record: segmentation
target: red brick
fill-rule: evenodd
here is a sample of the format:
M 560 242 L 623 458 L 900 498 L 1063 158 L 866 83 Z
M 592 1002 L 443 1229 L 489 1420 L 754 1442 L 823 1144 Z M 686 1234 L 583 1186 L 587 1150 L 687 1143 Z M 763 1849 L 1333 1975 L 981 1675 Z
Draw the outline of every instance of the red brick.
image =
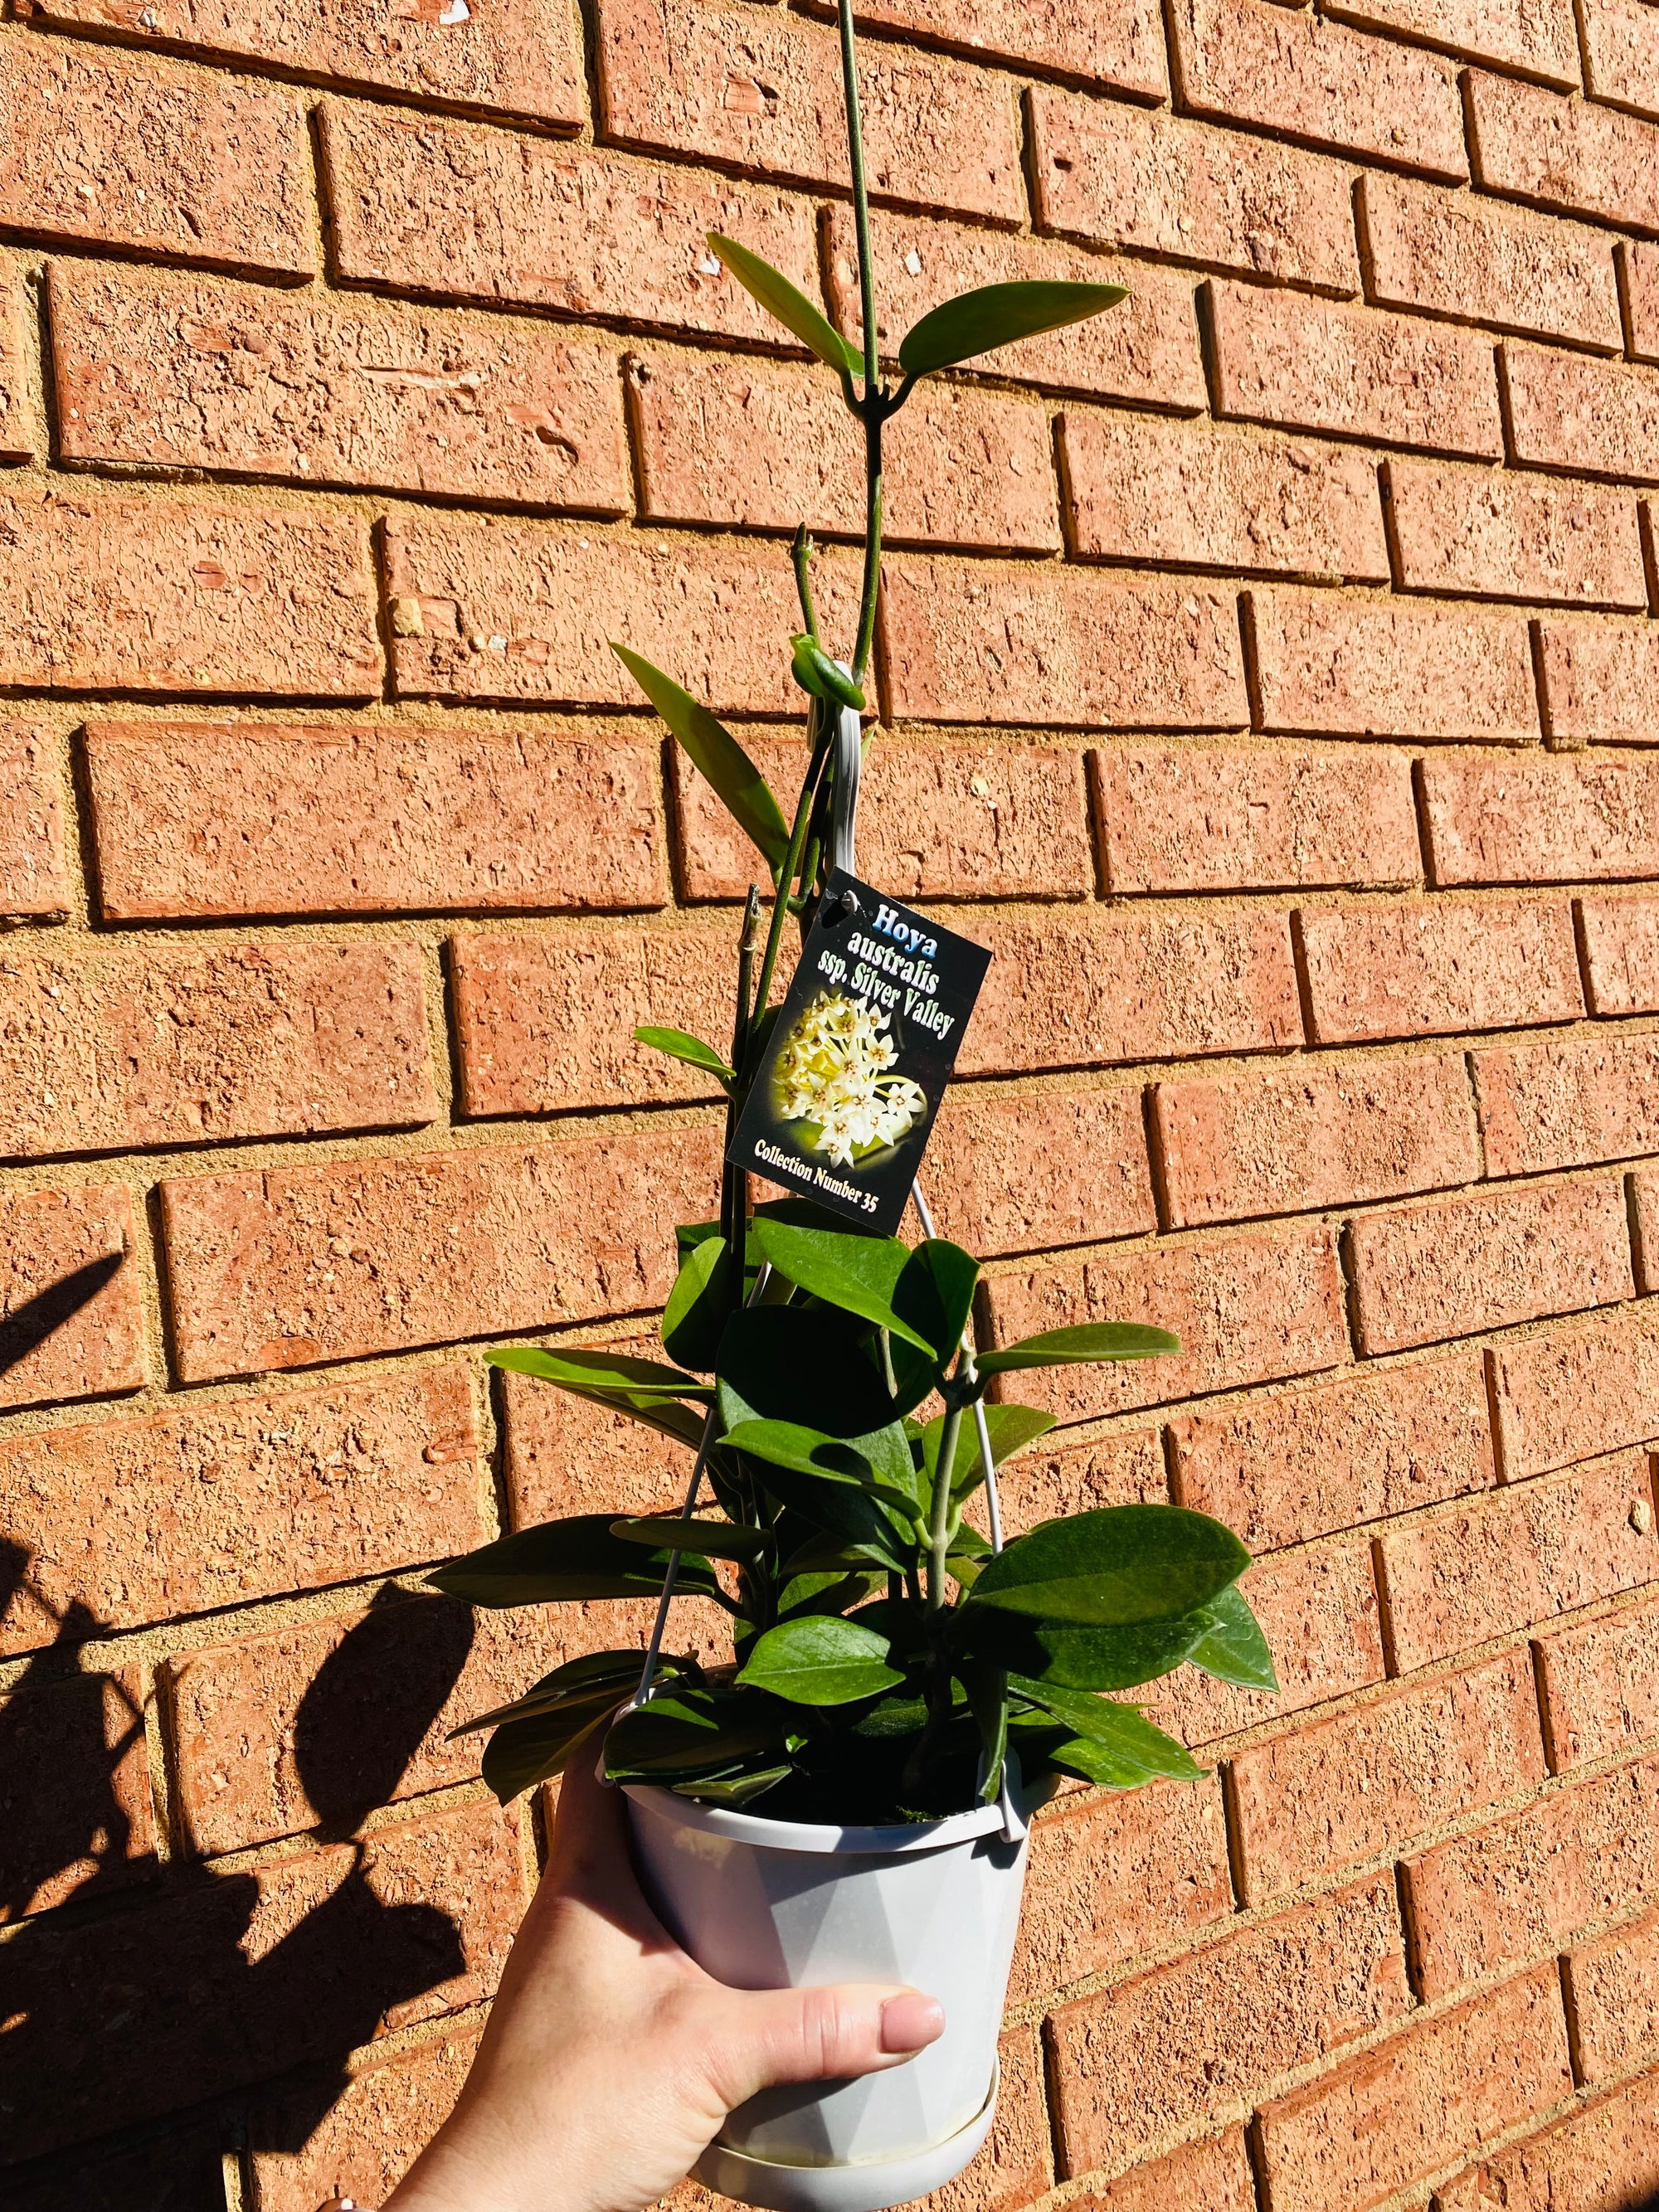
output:
M 109 1892 L 155 1875 L 157 1862 L 140 1670 L 128 1667 L 20 1689 L 0 1706 L 0 1737 L 5 1753 L 0 1770 L 0 1923 L 48 1910 L 74 1898 L 102 1899 Z
M 1509 343 L 1500 349 L 1512 459 L 1525 465 L 1651 483 L 1659 482 L 1659 377 L 1627 365 Z
M 803 696 L 790 678 L 787 639 L 799 620 L 787 546 L 714 539 L 579 533 L 577 526 L 511 522 L 440 514 L 392 516 L 384 526 L 394 686 L 401 696 L 632 707 L 643 704 L 637 685 L 609 647 L 611 636 L 645 653 L 716 712 L 796 713 Z M 851 553 L 817 562 L 815 575 L 820 618 L 829 636 L 856 629 L 857 562 Z
M 1632 359 L 1650 363 L 1659 362 L 1659 248 L 1648 242 L 1628 240 L 1620 243 L 1619 252 L 1627 321 L 1628 350 Z
M 1189 413 L 1205 409 L 1206 395 L 1190 277 L 1145 263 L 1118 263 L 1052 241 L 885 214 L 872 242 L 879 343 L 884 354 L 895 356 L 903 332 L 930 311 L 965 290 L 994 283 L 1036 279 L 1121 283 L 1131 295 L 1103 315 L 976 357 L 975 368 L 1021 382 Z M 828 213 L 825 245 L 826 289 L 833 319 L 857 343 L 861 339 L 861 308 L 853 223 L 848 210 L 837 205 Z M 1092 30 L 1102 19 L 1098 9 L 1066 15 L 1067 22 Z M 1029 21 L 1036 10 L 1022 5 L 1019 15 Z
M 1369 1356 L 1630 1297 L 1633 1289 L 1622 1190 L 1614 1180 L 1546 1187 L 1498 1188 L 1356 1218 L 1351 1231 L 1360 1349 Z
M 1276 2212 L 1362 2212 L 1571 2094 L 1573 2085 L 1559 1986 L 1553 1963 L 1504 1985 L 1468 2005 L 1409 2032 L 1260 2112 L 1256 2124 L 1261 2166 Z
M 1581 2079 L 1591 2085 L 1618 2076 L 1651 2057 L 1659 2042 L 1659 1915 L 1653 1914 L 1583 1945 L 1565 1961 L 1576 2057 Z
M 1178 565 L 1375 581 L 1386 580 L 1388 563 L 1373 463 L 1349 448 L 1291 444 L 1126 413 L 1071 410 L 1060 419 L 1060 437 L 1073 546 L 1080 557 L 1146 565 Z
M 642 514 L 654 521 L 792 530 L 803 520 L 817 531 L 858 537 L 865 526 L 864 438 L 826 368 L 659 349 L 630 364 L 629 392 L 639 453 Z M 914 395 L 884 439 L 884 536 L 893 543 L 1057 552 L 1060 538 L 1048 415 L 1043 407 L 966 386 L 933 382 Z
M 1079 754 L 1023 744 L 899 744 L 884 735 L 866 750 L 858 836 L 860 865 L 872 878 L 903 898 L 1086 897 L 1095 886 L 1082 761 Z M 686 896 L 694 901 L 741 898 L 760 865 L 752 844 L 681 748 L 669 751 L 679 872 Z M 758 736 L 745 746 L 790 813 L 806 763 L 799 739 Z
M 1021 1377 L 1020 1399 L 1048 1407 L 1065 1419 L 1079 1419 L 1341 1364 L 1347 1355 L 1342 1291 L 1333 1231 L 1321 1224 L 1285 1232 L 1256 1231 L 1193 1243 L 1149 1245 L 993 1279 L 987 1288 L 994 1342 L 1002 1345 L 1051 1328 L 1099 1320 L 1143 1321 L 1174 1330 L 1182 1340 L 1182 1353 L 1114 1368 L 1069 1367 Z
M 1659 71 L 1659 29 L 1638 0 L 1584 0 L 1583 17 L 1586 88 L 1593 99 L 1659 118 L 1659 90 L 1656 90 L 1656 71 Z
M 1659 744 L 1659 732 L 1642 703 L 1659 682 L 1659 650 L 1646 623 L 1544 623 L 1540 625 L 1540 659 L 1547 734 L 1554 745 L 1575 749 L 1591 743 Z
M 64 820 L 59 777 L 46 729 L 20 723 L 0 723 L 0 913 L 10 917 L 35 917 L 63 913 L 70 902 L 64 845 Z
M 0 1643 L 9 1652 L 47 1644 L 68 1608 L 80 1636 L 222 1607 L 444 1557 L 481 1540 L 481 1463 L 468 1378 L 460 1368 L 447 1365 L 364 1382 L 233 1401 L 114 1423 L 82 1423 L 13 1436 L 0 1445 L 0 1486 L 13 1538 L 31 1551 L 28 1581 L 9 1605 Z
M 1579 83 L 1578 51 L 1571 0 L 1330 0 L 1327 12 L 1334 17 L 1445 50 L 1466 59 L 1487 62 L 1576 91 Z
M 374 726 L 94 722 L 84 737 L 101 914 L 118 920 L 464 909 L 656 907 L 668 899 L 657 744 L 615 735 Z
M 0 1201 L 0 1407 L 24 1406 L 139 1389 L 149 1379 L 132 1195 L 122 1183 L 7 1194 Z
M 226 2212 L 226 2194 L 221 2125 L 211 2121 L 149 2139 L 134 2149 L 56 2164 L 47 2178 L 11 2185 L 9 2192 L 9 2212 Z
M 303 106 L 294 90 L 167 62 L 158 63 L 94 44 L 15 33 L 5 40 L 6 62 L 0 72 L 0 225 L 33 240 L 82 243 L 171 259 L 205 262 L 276 276 L 309 276 L 313 271 L 312 189 Z
M 1659 1037 L 1601 1033 L 1513 1049 L 1476 1053 L 1474 1064 L 1489 1173 L 1507 1175 L 1625 1158 L 1659 1150 L 1659 1097 L 1654 1087 L 1659 1067 Z
M 1543 1637 L 1534 1643 L 1552 1770 L 1559 1772 L 1659 1738 L 1659 1601 L 1650 1600 L 1588 1623 Z
M 1120 248 L 1343 292 L 1357 289 L 1358 276 L 1350 198 L 1350 172 L 1341 163 L 1265 140 L 1249 138 L 1179 118 L 1109 106 L 1066 92 L 1038 87 L 1030 94 L 1032 169 L 1036 227 Z
M 1401 586 L 1412 591 L 1646 611 L 1647 595 L 1635 502 L 1629 495 L 1545 477 L 1449 467 L 1431 462 L 1394 459 L 1386 468 L 1391 526 Z
M 1234 1910 L 1220 1784 L 1214 1777 L 1195 1784 L 1157 1784 L 1132 1793 L 1078 1793 L 1054 1804 L 1033 1826 L 1025 1899 L 1010 1990 L 1011 2003 L 1027 2002 L 1228 1920 Z
M 26 461 L 33 458 L 38 436 L 34 407 L 28 384 L 24 341 L 23 294 L 15 265 L 0 258 L 0 460 Z
M 1234 599 L 1231 592 L 1178 580 L 1127 580 L 1058 567 L 988 568 L 912 557 L 885 562 L 879 624 L 890 714 L 896 717 L 933 720 L 1099 728 L 1236 728 L 1249 723 L 1249 708 Z
M 984 908 L 975 917 L 974 936 L 994 951 L 993 963 L 958 1064 L 963 1074 L 1103 1064 L 1163 1056 L 1267 1050 L 1300 1040 L 1285 917 L 1266 908 L 1218 911 L 1173 904 L 1167 908 L 1074 912 L 1058 908 L 1034 916 Z
M 1224 123 L 1254 125 L 1305 143 L 1456 180 L 1468 176 L 1462 106 L 1454 75 L 1445 65 L 1411 47 L 1372 39 L 1263 0 L 1176 0 L 1171 16 L 1176 89 L 1182 107 Z
M 341 1842 L 230 1876 L 201 1873 L 156 1903 L 47 1932 L 9 1962 L 9 1995 L 27 2018 L 27 2033 L 15 2034 L 0 2107 L 9 2124 L 8 2149 L 24 2157 L 176 2105 L 181 2082 L 205 2098 L 482 2001 L 495 1984 L 524 1902 L 517 1821 L 491 1803 L 472 1803 L 380 1831 L 361 1845 Z M 95 1987 L 111 1993 L 97 2037 L 86 2034 L 83 1992 Z
M 1632 1218 L 1632 1241 L 1635 1259 L 1638 1290 L 1645 1294 L 1659 1291 L 1659 1181 L 1650 1170 L 1643 1170 L 1627 1178 Z
M 1053 1450 L 1027 1448 L 1006 1466 L 999 1479 L 1004 1529 L 1011 1534 L 1024 1533 L 1045 1521 L 1085 1510 L 1125 1504 L 1169 1502 L 1167 1474 L 1156 1428 L 1098 1435 L 1093 1441 L 1061 1446 Z
M 1622 352 L 1623 341 L 1611 242 L 1603 232 L 1442 187 L 1368 173 L 1359 185 L 1358 199 L 1369 298 L 1381 305 L 1443 314 L 1472 322 L 1562 339 L 1605 351 Z
M 1540 726 L 1526 623 L 1517 615 L 1444 610 L 1384 599 L 1348 599 L 1328 594 L 1257 589 L 1246 596 L 1255 642 L 1261 726 L 1270 731 L 1428 740 L 1460 739 L 1517 744 L 1535 741 Z
M 947 1092 L 930 1140 L 930 1162 L 922 1180 L 940 1232 L 981 1255 L 1043 1250 L 1149 1232 L 1157 1226 L 1139 1087 L 1047 1089 L 1022 1094 L 988 1091 L 983 1085 L 957 1085 Z
M 1393 884 L 1416 879 L 1422 872 L 1407 755 L 1370 747 L 1218 748 L 1185 746 L 1101 749 L 1093 753 L 1096 816 L 1109 890 L 1115 894 Z
M 1525 1650 L 1510 1652 L 1465 1672 L 1400 1690 L 1235 1754 L 1231 1767 L 1244 1894 L 1252 1905 L 1384 1852 L 1395 1852 L 1417 1836 L 1516 1794 L 1542 1779 L 1544 1761 L 1530 1668 Z
M 1169 1221 L 1175 1227 L 1334 1206 L 1369 1199 L 1401 1196 L 1472 1181 L 1480 1173 L 1474 1122 L 1461 1054 L 1424 1059 L 1362 1061 L 1350 1066 L 1298 1065 L 1288 1072 L 1160 1083 L 1152 1090 L 1153 1124 Z
M 1062 2171 L 1069 2178 L 1104 2164 L 1121 2166 L 1174 2133 L 1243 2118 L 1255 2098 L 1298 2068 L 1328 2059 L 1343 2046 L 1402 2016 L 1409 2008 L 1392 1880 L 1385 1875 L 1247 1929 L 1102 1993 L 1076 2001 L 1052 2013 L 1048 2029 Z
M 1166 96 L 1169 88 L 1162 23 L 1155 0 L 1105 0 L 1085 11 L 1055 0 L 945 0 L 943 4 L 924 5 L 922 0 L 855 0 L 854 13 L 857 24 L 920 34 L 923 39 L 1093 82 L 1154 101 Z M 805 0 L 819 12 L 832 13 L 830 0 Z
M 1595 2100 L 1442 2186 L 1435 2201 L 1438 2212 L 1485 2212 L 1492 2204 L 1503 2204 L 1510 2212 L 1553 2212 L 1570 2205 L 1577 2212 L 1625 2212 L 1659 2189 L 1659 2112 L 1654 2077 L 1648 2075 L 1604 2099 Z
M 1494 897 L 1463 902 L 1432 896 L 1399 904 L 1302 910 L 1299 924 L 1315 1038 L 1322 1043 L 1516 1027 L 1578 1018 L 1583 1006 L 1571 912 L 1565 902 Z
M 1469 753 L 1422 763 L 1425 833 L 1432 879 L 1438 884 L 1571 882 L 1576 880 L 1659 878 L 1659 763 L 1635 757 L 1499 758 Z
M 584 1138 L 527 1150 L 502 1148 L 199 1177 L 161 1186 L 180 1376 L 188 1380 L 277 1370 L 416 1345 L 544 1327 L 660 1304 L 672 1285 L 673 1244 L 665 1224 L 708 1218 L 716 1186 L 717 1131 L 698 1128 Z
M 575 128 L 586 122 L 580 47 L 571 17 L 552 0 L 536 0 L 503 14 L 481 9 L 445 25 L 435 8 L 398 15 L 395 30 L 383 29 L 364 10 L 262 5 L 262 0 L 226 0 L 205 22 L 185 0 L 163 0 L 160 7 L 141 9 L 135 0 L 21 0 L 19 14 L 51 27 L 104 34 L 112 26 L 129 36 L 147 33 L 156 41 L 214 58 L 240 58 L 320 78 Z
M 1217 281 L 1206 288 L 1215 363 L 1217 414 L 1298 429 L 1497 459 L 1504 447 L 1492 346 L 1477 332 L 1261 287 Z
M 1589 101 L 1565 100 L 1551 91 L 1476 72 L 1468 80 L 1471 149 L 1476 180 L 1485 190 L 1597 219 L 1659 228 L 1659 135 L 1648 126 Z
M 603 344 L 566 343 L 547 325 L 315 293 L 274 293 L 199 277 L 143 276 L 95 264 L 55 262 L 50 270 L 52 357 L 62 450 L 70 459 L 228 471 L 307 483 L 381 487 L 615 514 L 631 507 L 617 351 Z
M 568 1395 L 538 1378 L 510 1373 L 501 1376 L 506 1480 L 512 1526 L 516 1530 L 593 1507 L 597 1502 L 626 1511 L 648 1512 L 682 1501 L 691 1464 L 685 1447 L 645 1425 Z M 664 1355 L 655 1332 L 606 1342 L 627 1356 L 660 1359 Z
M 266 2091 L 252 2103 L 247 2123 L 258 2212 L 308 2212 L 338 2192 L 366 2203 L 382 2203 L 452 2110 L 477 2052 L 478 2030 L 434 2040 L 354 2070 L 319 2120 L 317 2090 L 309 2083 L 288 2096 Z
M 1306 1390 L 1279 1393 L 1232 1407 L 1188 1414 L 1170 1424 L 1176 1502 L 1222 1520 L 1254 1551 L 1267 1551 L 1491 1486 L 1497 1479 L 1480 1356 L 1462 1352 L 1447 1358 L 1390 1369 Z
M 0 952 L 0 1034 L 6 1041 L 0 1101 L 5 1151 L 19 1157 L 427 1122 L 437 1117 L 420 950 L 413 945 L 295 943 L 279 939 L 184 952 L 94 948 L 68 958 L 56 951 Z
M 850 185 L 837 36 L 829 26 L 702 0 L 599 0 L 596 58 L 603 130 L 618 143 L 715 160 L 750 172 L 845 188 Z M 860 56 L 860 88 L 870 188 L 884 198 L 1018 224 L 1024 216 L 1014 88 L 1010 80 L 896 44 L 870 42 Z
M 1654 1528 L 1652 1476 L 1646 1455 L 1637 1451 L 1508 1486 L 1425 1521 L 1381 1533 L 1376 1556 L 1395 1672 L 1407 1673 L 1502 1634 L 1534 1626 L 1659 1577 L 1659 1538 Z
M 62 489 L 63 480 L 0 500 L 0 684 L 15 687 L 181 692 L 241 691 L 366 698 L 380 692 L 381 664 L 362 520 L 349 510 L 214 506 L 148 495 L 125 496 Z
M 349 281 L 467 300 L 548 306 L 570 314 L 622 319 L 776 343 L 781 330 L 707 251 L 707 230 L 729 231 L 810 289 L 816 261 L 815 211 L 809 199 L 596 149 L 330 99 L 319 106 L 323 184 L 335 273 Z
M 1418 1987 L 1430 2002 L 1540 1954 L 1565 1949 L 1586 1926 L 1613 1917 L 1659 1887 L 1659 1771 L 1650 1765 L 1621 1771 L 1543 1799 L 1518 1815 L 1449 1841 L 1406 1863 L 1403 1869 Z
M 1605 1315 L 1494 1346 L 1489 1354 L 1496 1421 L 1506 1479 L 1512 1482 L 1620 1447 L 1659 1438 L 1659 1327 L 1646 1308 L 1629 1313 Z
M 1093 2186 L 1084 2194 L 1068 2200 L 1085 2212 L 1253 2212 L 1256 2199 L 1242 2128 L 1235 2126 L 1217 2137 L 1188 2143 L 1165 2158 L 1138 2167 L 1111 2182 Z
M 1601 1018 L 1659 1012 L 1659 900 L 1628 897 L 1585 898 L 1575 902 L 1589 1012 Z

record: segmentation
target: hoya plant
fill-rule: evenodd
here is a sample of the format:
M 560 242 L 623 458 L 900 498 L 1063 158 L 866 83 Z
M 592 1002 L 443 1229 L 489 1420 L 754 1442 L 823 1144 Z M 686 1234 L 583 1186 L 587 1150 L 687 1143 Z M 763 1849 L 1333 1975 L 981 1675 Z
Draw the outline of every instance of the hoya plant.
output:
M 489 1358 L 678 1440 L 690 1455 L 684 1510 L 625 1518 L 600 1510 L 526 1529 L 487 1546 L 431 1577 L 442 1590 L 488 1607 L 654 1597 L 668 1584 L 729 1616 L 732 1656 L 718 1665 L 653 1647 L 647 1695 L 637 1650 L 599 1650 L 560 1666 L 517 1700 L 468 1724 L 491 1730 L 483 1773 L 503 1801 L 601 1749 L 606 1775 L 784 1820 L 859 1824 L 933 1818 L 996 1797 L 1012 1753 L 1027 1783 L 1056 1772 L 1117 1788 L 1200 1772 L 1184 1748 L 1118 1695 L 1188 1663 L 1242 1686 L 1276 1686 L 1263 1634 L 1235 1584 L 1249 1555 L 1218 1521 L 1169 1505 L 1127 1504 L 1049 1520 L 1000 1548 L 986 1474 L 1054 1426 L 1052 1413 L 1001 1398 L 1006 1376 L 1073 1364 L 1146 1358 L 1180 1349 L 1166 1331 L 1126 1322 L 1066 1327 L 990 1351 L 975 1348 L 975 1258 L 930 1231 L 918 1243 L 864 1232 L 803 1200 L 753 1204 L 748 1173 L 727 1161 L 715 1219 L 674 1228 L 679 1269 L 661 1322 L 662 1361 L 593 1349 L 505 1348 Z M 820 634 L 811 586 L 814 547 L 803 527 L 793 546 L 801 624 L 788 648 L 805 708 L 802 779 L 789 817 L 737 738 L 670 676 L 620 645 L 614 650 L 758 853 L 770 882 L 769 918 L 751 886 L 738 939 L 732 1036 L 725 1048 L 674 1028 L 636 1029 L 636 1039 L 696 1068 L 726 1094 L 729 1136 L 755 1085 L 772 1023 L 773 986 L 788 920 L 807 930 L 856 799 L 857 748 L 836 740 L 865 705 L 880 586 L 883 427 L 922 378 L 1109 309 L 1126 295 L 1114 283 L 1025 282 L 982 287 L 933 308 L 902 337 L 894 366 L 880 362 L 850 6 L 839 4 L 862 314 L 859 343 L 836 331 L 796 284 L 732 238 L 707 241 L 731 275 L 830 372 L 863 432 L 867 468 L 863 581 L 855 637 L 843 659 Z M 898 1089 L 878 1023 L 855 1036 L 825 1020 L 790 1076 L 817 1101 L 830 1158 L 866 1160 L 908 1127 L 920 1103 Z

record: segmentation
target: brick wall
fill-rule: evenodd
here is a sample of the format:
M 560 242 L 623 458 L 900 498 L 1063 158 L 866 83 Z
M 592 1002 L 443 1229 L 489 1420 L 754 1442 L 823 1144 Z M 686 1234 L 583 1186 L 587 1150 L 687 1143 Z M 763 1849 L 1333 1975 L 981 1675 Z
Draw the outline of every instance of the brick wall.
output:
M 866 0 L 863 64 L 887 340 L 954 289 L 1019 275 L 1121 276 L 1127 306 L 927 387 L 896 428 L 865 866 L 998 952 L 931 1174 L 945 1224 L 992 1255 L 988 1329 L 1142 1317 L 1182 1331 L 1180 1360 L 1046 1381 L 1065 1427 L 1011 1480 L 1010 1513 L 1168 1496 L 1237 1527 L 1285 1683 L 1273 1700 L 1178 1680 L 1151 1700 L 1216 1771 L 1197 1787 L 1066 1797 L 1040 1823 L 993 2149 L 937 2212 L 1056 2205 L 1274 2212 L 1627 2207 L 1659 2182 L 1659 5 L 1632 0 Z M 856 591 L 854 447 L 833 392 L 704 252 L 705 226 L 738 234 L 857 325 L 833 35 L 819 0 L 477 0 L 376 19 L 349 6 L 17 0 L 0 33 L 0 2132 L 7 2203 L 33 2212 L 305 2212 L 337 2183 L 376 2203 L 453 2097 L 536 1863 L 542 1808 L 502 1818 L 446 1729 L 616 1627 L 606 1612 L 479 1620 L 417 1591 L 420 1570 L 495 1531 L 580 1504 L 653 1505 L 673 1486 L 673 1453 L 480 1367 L 490 1340 L 638 1338 L 671 1279 L 662 1224 L 708 1210 L 719 1120 L 694 1077 L 626 1043 L 635 1020 L 718 1021 L 748 859 L 604 647 L 617 635 L 675 672 L 787 772 L 788 529 L 802 515 L 826 538 L 819 604 L 841 633 Z

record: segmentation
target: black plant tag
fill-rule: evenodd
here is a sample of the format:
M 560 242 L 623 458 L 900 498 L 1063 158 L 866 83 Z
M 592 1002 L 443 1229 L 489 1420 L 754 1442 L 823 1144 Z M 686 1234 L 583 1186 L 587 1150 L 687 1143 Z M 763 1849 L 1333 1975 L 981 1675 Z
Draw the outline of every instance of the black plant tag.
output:
M 896 1231 L 989 962 L 990 953 L 840 870 L 833 871 L 727 1155 L 732 1163 L 883 1234 Z

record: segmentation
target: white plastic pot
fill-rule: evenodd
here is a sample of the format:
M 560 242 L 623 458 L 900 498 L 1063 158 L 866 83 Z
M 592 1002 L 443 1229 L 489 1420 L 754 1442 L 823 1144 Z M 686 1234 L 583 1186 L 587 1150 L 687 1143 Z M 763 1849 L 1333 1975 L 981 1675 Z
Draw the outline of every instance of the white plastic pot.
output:
M 626 1785 L 638 1870 L 656 1911 L 690 1955 L 723 1983 L 746 1989 L 811 1986 L 849 1980 L 908 1984 L 940 2000 L 947 2023 L 940 2039 L 901 2067 L 849 2081 L 796 2085 L 765 2092 L 734 2111 L 695 2171 L 709 2188 L 769 2212 L 878 2212 L 935 2189 L 966 2166 L 988 2136 L 996 2104 L 996 2050 L 1024 1881 L 1027 1840 L 1007 1841 L 997 1804 L 927 1824 L 877 1827 L 809 1826 L 701 1806 L 659 1788 Z

